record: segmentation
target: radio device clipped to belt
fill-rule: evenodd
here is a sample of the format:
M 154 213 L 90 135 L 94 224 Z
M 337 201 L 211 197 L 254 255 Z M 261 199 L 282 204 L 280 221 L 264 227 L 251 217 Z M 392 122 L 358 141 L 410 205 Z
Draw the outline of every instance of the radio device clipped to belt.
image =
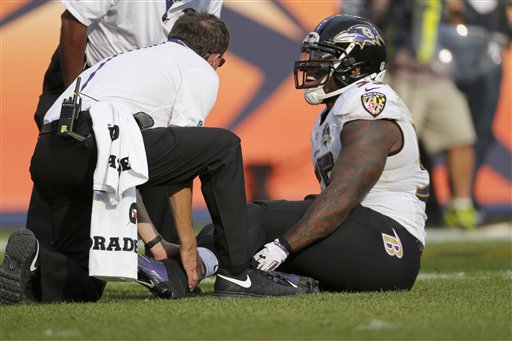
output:
M 57 133 L 59 136 L 66 137 L 71 137 L 79 141 L 83 141 L 87 138 L 79 134 L 74 131 L 75 125 L 77 122 L 81 109 L 81 105 L 82 101 L 79 95 L 79 90 L 81 79 L 79 76 L 76 81 L 75 89 L 73 93 L 73 97 L 69 97 L 68 99 L 64 99 L 62 105 L 61 112 L 58 124 Z

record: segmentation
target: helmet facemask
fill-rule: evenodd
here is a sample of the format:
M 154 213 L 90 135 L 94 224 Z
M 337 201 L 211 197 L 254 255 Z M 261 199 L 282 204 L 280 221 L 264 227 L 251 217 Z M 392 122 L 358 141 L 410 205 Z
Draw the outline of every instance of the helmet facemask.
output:
M 295 62 L 294 71 L 295 85 L 296 89 L 306 89 L 305 96 L 306 101 L 310 104 L 321 104 L 325 98 L 330 97 L 324 91 L 324 86 L 340 64 L 339 56 L 344 52 L 340 49 L 322 45 L 318 43 L 319 35 L 315 32 L 310 32 L 302 44 L 299 60 Z
M 295 62 L 295 85 L 297 89 L 306 89 L 313 88 L 325 85 L 328 79 L 333 73 L 339 61 L 335 58 L 332 54 L 318 50 L 307 49 L 301 53 L 299 60 Z
M 327 99 L 339 95 L 353 85 L 368 80 L 383 80 L 386 63 L 386 54 L 385 43 L 379 31 L 374 25 L 362 18 L 345 15 L 337 15 L 328 18 L 318 25 L 314 32 L 310 32 L 303 41 L 300 58 L 295 64 L 294 70 L 295 84 L 296 89 L 305 89 L 305 99 L 310 104 L 321 104 Z M 328 81 L 332 77 L 334 81 Z M 324 87 L 329 84 L 328 89 Z
M 347 58 L 347 53 L 344 49 L 340 48 L 335 49 L 323 47 L 319 44 L 314 47 L 303 48 L 299 60 L 295 62 L 294 72 L 296 89 L 306 89 L 305 96 L 306 101 L 310 104 L 320 104 L 326 99 L 342 93 L 338 90 L 347 86 L 361 77 L 353 76 L 352 69 L 363 63 L 357 63 L 351 58 Z M 333 76 L 336 83 L 340 89 L 328 93 L 326 93 L 324 87 L 328 80 Z

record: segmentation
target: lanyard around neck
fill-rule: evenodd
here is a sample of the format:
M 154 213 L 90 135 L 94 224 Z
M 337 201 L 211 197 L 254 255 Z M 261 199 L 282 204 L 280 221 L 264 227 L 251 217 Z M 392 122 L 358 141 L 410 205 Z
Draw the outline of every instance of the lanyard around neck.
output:
M 172 6 L 173 4 L 173 0 L 166 0 L 166 10 L 162 17 L 162 22 L 164 22 L 168 20 L 168 14 L 169 10 Z

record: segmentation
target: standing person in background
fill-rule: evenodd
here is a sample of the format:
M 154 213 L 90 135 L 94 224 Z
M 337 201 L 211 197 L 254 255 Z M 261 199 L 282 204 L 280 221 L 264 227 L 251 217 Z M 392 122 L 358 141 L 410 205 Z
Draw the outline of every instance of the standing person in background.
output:
M 465 94 L 468 101 L 477 136 L 475 152 L 476 156 L 475 170 L 476 172 L 485 161 L 485 156 L 494 139 L 492 132 L 492 126 L 500 94 L 500 89 L 502 77 L 502 49 L 509 46 L 512 35 L 512 1 L 486 0 L 487 1 L 464 0 L 464 6 L 458 13 L 460 23 L 466 25 L 469 29 L 470 35 L 466 39 L 469 43 L 483 47 L 483 51 L 479 50 L 472 53 L 472 65 L 465 65 L 468 72 L 457 80 L 457 85 Z M 507 17 L 507 7 L 510 17 Z M 463 53 L 466 51 L 458 51 Z
M 223 0 L 189 0 L 115 1 L 101 0 L 93 1 L 61 0 L 66 9 L 61 17 L 62 21 L 60 43 L 53 55 L 44 77 L 43 88 L 34 117 L 39 130 L 43 124 L 43 117 L 55 101 L 84 69 L 90 67 L 102 59 L 127 51 L 164 42 L 173 25 L 182 14 L 188 11 L 205 11 L 220 17 Z M 168 208 L 166 188 L 160 187 L 151 187 L 143 190 L 143 195 L 150 216 L 159 231 L 167 240 L 176 241 L 177 237 L 172 216 Z M 27 228 L 33 231 L 43 246 L 51 246 L 51 241 L 49 208 L 38 196 L 37 192 L 33 189 L 27 216 Z
M 467 100 L 464 95 L 457 87 L 449 69 L 436 58 L 439 33 L 442 25 L 458 23 L 458 14 L 464 8 L 461 0 L 444 1 L 440 0 L 430 0 L 426 1 L 406 0 L 398 2 L 383 0 L 365 0 L 363 6 L 355 6 L 351 1 L 342 3 L 349 6 L 347 10 L 360 10 L 359 15 L 368 16 L 383 30 L 389 47 L 389 68 L 386 76 L 389 83 L 398 93 L 411 111 L 419 138 L 430 159 L 442 153 L 446 153 L 449 182 L 452 190 L 452 198 L 443 215 L 444 223 L 449 226 L 473 230 L 477 226 L 478 216 L 472 200 L 473 179 L 475 159 L 474 147 L 476 136 Z

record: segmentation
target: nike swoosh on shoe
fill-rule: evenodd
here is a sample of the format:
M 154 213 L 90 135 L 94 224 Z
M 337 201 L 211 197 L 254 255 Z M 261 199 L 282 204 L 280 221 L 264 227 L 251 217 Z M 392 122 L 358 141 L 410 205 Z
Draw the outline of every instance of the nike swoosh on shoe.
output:
M 292 282 L 288 280 L 287 281 L 292 287 L 297 288 L 298 288 L 298 286 Z
M 39 244 L 37 238 L 36 240 L 36 252 L 31 264 L 30 263 L 30 268 L 29 268 L 31 272 L 33 272 L 37 269 L 35 265 L 38 258 L 39 250 Z
M 247 278 L 244 281 L 235 279 L 236 278 L 227 277 L 220 274 L 217 274 L 217 276 L 223 278 L 223 279 L 233 283 L 240 286 L 244 288 L 250 288 L 252 284 L 249 276 L 247 275 L 246 274 Z
M 155 284 L 149 280 L 147 281 L 142 280 L 138 279 L 134 281 L 148 288 L 152 288 L 155 287 Z

